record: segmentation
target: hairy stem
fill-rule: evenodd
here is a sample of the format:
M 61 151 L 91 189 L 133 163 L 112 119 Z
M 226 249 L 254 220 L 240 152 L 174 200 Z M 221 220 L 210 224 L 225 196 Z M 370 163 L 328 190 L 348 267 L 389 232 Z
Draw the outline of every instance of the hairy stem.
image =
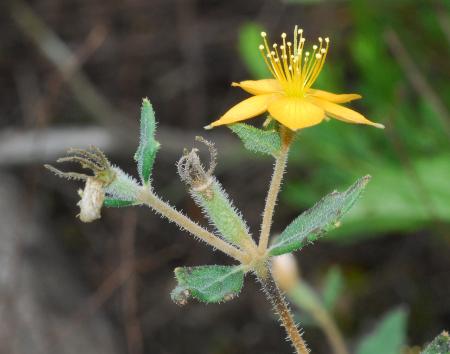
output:
M 202 227 L 180 212 L 175 209 L 167 203 L 162 200 L 157 196 L 148 188 L 142 188 L 138 198 L 140 201 L 165 217 L 187 231 L 213 247 L 219 250 L 242 263 L 246 263 L 248 260 L 246 254 L 221 239 Z
M 293 286 L 289 289 L 287 289 L 287 293 L 291 301 L 299 307 L 308 312 L 321 328 L 326 336 L 335 354 L 348 354 L 348 351 L 342 335 L 332 317 L 314 290 L 306 283 L 299 280 L 298 283 Z
M 269 271 L 264 278 L 259 277 L 264 292 L 266 296 L 271 303 L 280 320 L 283 327 L 284 327 L 288 337 L 296 351 L 296 354 L 308 354 L 309 351 L 305 342 L 302 337 L 301 331 L 295 323 L 289 308 L 278 286 L 273 278 L 271 273 Z
M 274 211 L 280 189 L 288 158 L 289 149 L 292 138 L 292 132 L 283 127 L 282 126 L 280 132 L 282 139 L 282 147 L 280 153 L 277 157 L 275 162 L 274 169 L 267 196 L 262 220 L 260 237 L 259 241 L 258 250 L 262 255 L 266 250 L 268 245 Z

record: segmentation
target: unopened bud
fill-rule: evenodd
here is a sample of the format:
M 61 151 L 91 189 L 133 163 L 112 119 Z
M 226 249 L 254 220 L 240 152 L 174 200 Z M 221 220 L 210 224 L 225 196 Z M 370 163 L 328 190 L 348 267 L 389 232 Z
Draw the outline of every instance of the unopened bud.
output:
M 272 274 L 281 289 L 285 292 L 289 292 L 299 281 L 299 272 L 296 260 L 294 256 L 290 253 L 274 257 L 272 261 Z

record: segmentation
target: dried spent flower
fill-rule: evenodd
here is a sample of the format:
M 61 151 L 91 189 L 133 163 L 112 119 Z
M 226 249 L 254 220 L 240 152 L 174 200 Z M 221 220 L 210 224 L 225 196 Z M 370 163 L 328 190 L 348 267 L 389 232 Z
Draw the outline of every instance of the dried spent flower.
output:
M 50 165 L 43 165 L 48 169 L 60 177 L 68 179 L 80 180 L 85 181 L 85 189 L 77 191 L 82 199 L 77 204 L 80 208 L 80 212 L 78 216 L 82 222 L 91 222 L 101 217 L 101 210 L 105 196 L 104 188 L 110 184 L 115 178 L 116 174 L 107 158 L 101 150 L 92 145 L 89 149 L 76 149 L 72 148 L 67 151 L 68 156 L 57 159 L 56 163 L 69 162 L 75 162 L 80 164 L 82 168 L 89 169 L 95 174 L 93 176 L 81 173 L 73 172 L 64 172 Z
M 195 192 L 200 192 L 208 195 L 210 192 L 210 187 L 213 181 L 213 174 L 217 164 L 217 151 L 213 143 L 208 141 L 202 137 L 198 136 L 197 135 L 196 140 L 205 144 L 208 148 L 210 155 L 210 162 L 207 170 L 200 161 L 199 153 L 199 149 L 193 148 L 189 151 L 185 150 L 183 155 L 177 163 L 177 167 L 178 173 L 182 181 L 189 185 Z

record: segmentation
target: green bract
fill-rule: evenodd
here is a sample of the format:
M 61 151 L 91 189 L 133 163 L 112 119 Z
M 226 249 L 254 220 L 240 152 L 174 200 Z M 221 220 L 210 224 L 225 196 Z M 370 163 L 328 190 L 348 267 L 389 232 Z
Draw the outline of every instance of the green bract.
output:
M 270 255 L 279 255 L 301 249 L 307 243 L 315 240 L 324 233 L 335 227 L 338 222 L 342 217 L 354 204 L 364 189 L 371 177 L 366 176 L 361 178 L 348 189 L 344 192 L 333 192 L 323 198 L 310 209 L 306 211 L 294 220 L 282 233 L 274 242 L 270 249 Z
M 124 207 L 133 205 L 136 203 L 133 201 L 124 200 L 112 198 L 105 198 L 104 203 L 103 201 L 103 206 L 108 207 Z
M 267 130 L 262 130 L 254 127 L 247 124 L 241 123 L 235 123 L 237 124 L 229 125 L 229 127 L 242 141 L 245 147 L 249 150 L 254 152 L 266 154 L 271 155 L 275 157 L 278 155 L 281 148 L 281 141 L 279 133 L 276 131 Z
M 138 163 L 138 172 L 142 183 L 147 184 L 150 179 L 153 166 L 157 152 L 160 146 L 159 142 L 154 139 L 156 127 L 155 114 L 149 99 L 145 98 L 142 102 L 141 110 L 140 133 L 140 143 L 138 148 L 134 157 L 136 162 Z
M 186 267 L 180 267 L 175 269 L 175 275 L 179 285 L 172 291 L 171 296 L 173 301 L 179 304 L 185 304 L 190 296 L 200 301 L 208 303 L 216 303 L 230 300 L 237 296 L 243 285 L 244 273 L 241 266 L 226 266 L 210 265 L 208 266 Z

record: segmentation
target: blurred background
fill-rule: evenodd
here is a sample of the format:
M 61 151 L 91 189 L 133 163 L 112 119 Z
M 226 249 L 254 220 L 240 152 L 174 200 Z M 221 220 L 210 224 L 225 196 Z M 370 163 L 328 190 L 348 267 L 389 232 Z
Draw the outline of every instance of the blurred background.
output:
M 0 7 L 0 354 L 75 353 L 181 354 L 291 353 L 290 347 L 257 284 L 249 275 L 240 297 L 222 305 L 189 304 L 181 308 L 170 301 L 169 293 L 175 284 L 173 268 L 184 265 L 229 264 L 230 260 L 189 237 L 145 208 L 104 209 L 102 219 L 88 225 L 76 220 L 79 183 L 63 181 L 42 168 L 72 147 L 100 146 L 114 163 L 136 176 L 132 155 L 137 146 L 140 100 L 148 95 L 155 108 L 159 123 L 158 138 L 162 145 L 155 168 L 155 187 L 160 194 L 199 222 L 206 224 L 175 174 L 175 163 L 185 147 L 191 147 L 198 133 L 216 142 L 219 149 L 218 176 L 257 233 L 273 161 L 245 152 L 237 138 L 225 127 L 206 132 L 201 129 L 247 95 L 229 86 L 232 81 L 268 77 L 257 49 L 262 28 L 274 37 L 299 23 L 310 41 L 321 35 L 331 37 L 331 51 L 316 87 L 342 93 L 359 92 L 364 99 L 351 105 L 373 120 L 387 125 L 385 131 L 333 121 L 301 131 L 293 151 L 273 230 L 280 233 L 290 220 L 334 188 L 345 188 L 363 174 L 374 176 L 361 200 L 333 234 L 297 254 L 302 284 L 307 284 L 338 327 L 350 353 L 363 354 L 413 352 L 450 325 L 450 3 L 445 0 L 245 0 L 131 0 L 127 1 L 73 0 L 3 0 Z M 301 302 L 292 305 L 313 353 L 333 353 L 320 324 Z

